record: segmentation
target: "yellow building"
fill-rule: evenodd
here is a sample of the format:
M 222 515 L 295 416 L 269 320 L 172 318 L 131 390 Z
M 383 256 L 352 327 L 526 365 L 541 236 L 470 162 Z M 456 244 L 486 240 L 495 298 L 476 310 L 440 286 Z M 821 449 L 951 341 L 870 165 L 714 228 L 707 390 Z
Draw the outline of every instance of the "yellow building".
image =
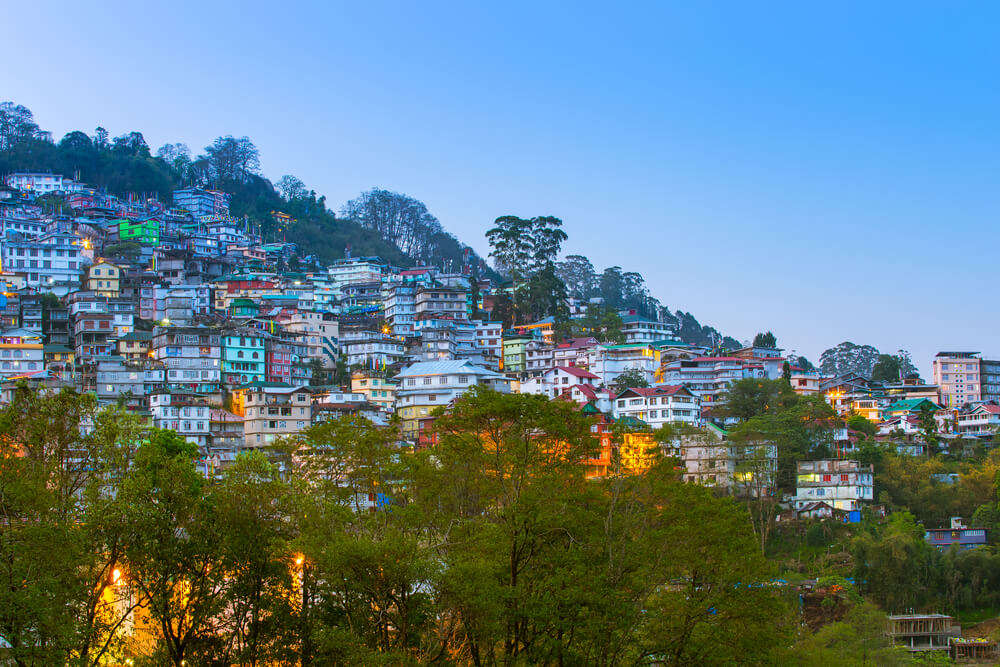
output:
M 109 298 L 115 298 L 119 296 L 120 292 L 121 268 L 103 259 L 99 259 L 86 270 L 84 282 L 84 289 Z
M 398 382 L 375 375 L 369 371 L 361 370 L 351 375 L 351 392 L 364 394 L 368 402 L 384 411 L 391 411 L 395 402 L 396 389 L 399 387 Z
M 620 459 L 622 468 L 633 473 L 644 473 L 651 467 L 656 458 L 658 446 L 650 433 L 642 432 L 625 432 L 620 447 Z

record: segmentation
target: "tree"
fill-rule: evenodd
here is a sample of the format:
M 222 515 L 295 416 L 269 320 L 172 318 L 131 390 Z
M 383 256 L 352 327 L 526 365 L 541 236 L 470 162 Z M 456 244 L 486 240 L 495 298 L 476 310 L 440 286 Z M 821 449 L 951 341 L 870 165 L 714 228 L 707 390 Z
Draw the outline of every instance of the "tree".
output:
M 757 333 L 752 342 L 753 347 L 768 348 L 777 348 L 777 341 L 775 336 L 770 330 L 765 333 Z
M 0 102 L 0 151 L 8 150 L 33 138 L 39 130 L 31 111 L 25 107 L 9 102 Z
M 566 285 L 569 296 L 579 300 L 586 300 L 592 297 L 596 293 L 598 278 L 595 270 L 589 259 L 581 255 L 567 255 L 565 260 L 556 264 L 558 276 Z
M 899 359 L 891 355 L 885 354 L 879 354 L 872 369 L 871 380 L 877 382 L 897 382 L 902 380 Z
M 278 191 L 285 200 L 290 201 L 305 196 L 307 192 L 305 185 L 301 180 L 294 176 L 290 175 L 286 175 L 281 177 L 277 184 Z
M 872 346 L 866 345 L 860 346 L 846 340 L 833 348 L 828 349 L 823 352 L 819 361 L 822 372 L 828 375 L 842 375 L 850 373 L 856 373 L 869 378 L 878 355 L 878 350 Z
M 252 175 L 256 175 L 260 166 L 260 158 L 259 151 L 250 139 L 245 136 L 237 138 L 231 135 L 219 137 L 209 146 L 205 147 L 205 158 L 207 162 L 209 177 L 213 183 L 218 184 L 228 181 L 239 183 L 246 183 Z
M 627 389 L 632 388 L 640 388 L 649 387 L 650 385 L 645 373 L 639 369 L 634 368 L 626 370 L 614 378 L 610 388 L 615 395 L 619 395 Z
M 762 378 L 743 378 L 731 384 L 713 410 L 713 415 L 720 418 L 745 421 L 753 417 L 780 410 L 796 404 L 798 398 L 787 382 Z
M 846 424 L 848 429 L 858 432 L 870 437 L 874 437 L 877 431 L 876 425 L 863 416 L 854 414 L 848 417 Z
M 112 145 L 111 150 L 116 153 L 127 156 L 148 158 L 150 155 L 150 150 L 141 132 L 134 131 L 129 133 L 115 138 Z
M 909 512 L 897 512 L 890 515 L 884 526 L 876 526 L 858 535 L 852 542 L 851 549 L 855 565 L 854 575 L 862 591 L 883 608 L 891 612 L 912 608 L 920 608 L 933 597 L 931 593 L 937 586 L 937 551 L 924 539 L 924 530 Z

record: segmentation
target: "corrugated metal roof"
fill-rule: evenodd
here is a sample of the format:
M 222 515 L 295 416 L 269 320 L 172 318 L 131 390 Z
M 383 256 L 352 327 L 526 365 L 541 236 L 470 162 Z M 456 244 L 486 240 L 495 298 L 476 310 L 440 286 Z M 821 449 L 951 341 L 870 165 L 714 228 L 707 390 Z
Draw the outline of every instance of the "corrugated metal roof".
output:
M 417 362 L 402 370 L 396 377 L 408 377 L 428 375 L 438 375 L 462 373 L 473 374 L 485 377 L 505 377 L 501 374 L 473 364 L 467 360 L 445 360 L 441 361 Z

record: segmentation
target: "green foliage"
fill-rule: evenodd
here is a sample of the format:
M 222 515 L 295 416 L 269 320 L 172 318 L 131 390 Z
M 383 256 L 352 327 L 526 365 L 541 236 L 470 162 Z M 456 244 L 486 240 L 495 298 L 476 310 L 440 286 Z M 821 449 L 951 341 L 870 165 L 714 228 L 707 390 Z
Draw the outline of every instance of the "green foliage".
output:
M 611 390 L 616 395 L 620 394 L 630 388 L 642 388 L 650 386 L 645 373 L 638 369 L 628 369 L 614 378 L 611 384 Z
M 795 405 L 799 399 L 787 382 L 780 380 L 772 380 L 761 378 L 743 378 L 730 385 L 714 411 L 714 416 L 725 419 L 737 419 L 743 421 L 769 413 L 776 412 Z
M 850 416 L 846 421 L 846 425 L 849 429 L 863 434 L 870 437 L 874 437 L 877 431 L 877 428 L 875 424 L 861 415 L 855 415 Z
M 852 544 L 852 553 L 855 564 L 855 578 L 863 592 L 885 609 L 898 612 L 909 608 L 920 609 L 934 602 L 934 591 L 938 583 L 937 552 L 924 540 L 924 531 L 911 513 L 897 512 L 890 515 L 886 523 L 857 535 Z
M 752 342 L 752 347 L 769 348 L 777 348 L 777 340 L 775 335 L 770 330 L 765 333 L 757 333 Z

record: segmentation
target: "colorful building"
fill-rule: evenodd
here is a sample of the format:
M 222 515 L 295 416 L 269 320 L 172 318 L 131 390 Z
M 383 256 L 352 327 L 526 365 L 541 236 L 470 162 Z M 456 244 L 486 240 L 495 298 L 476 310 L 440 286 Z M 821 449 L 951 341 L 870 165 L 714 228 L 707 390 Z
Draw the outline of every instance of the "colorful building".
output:
M 265 381 L 265 345 L 263 336 L 255 331 L 228 332 L 222 336 L 222 381 L 232 386 L 245 385 L 249 383 Z

